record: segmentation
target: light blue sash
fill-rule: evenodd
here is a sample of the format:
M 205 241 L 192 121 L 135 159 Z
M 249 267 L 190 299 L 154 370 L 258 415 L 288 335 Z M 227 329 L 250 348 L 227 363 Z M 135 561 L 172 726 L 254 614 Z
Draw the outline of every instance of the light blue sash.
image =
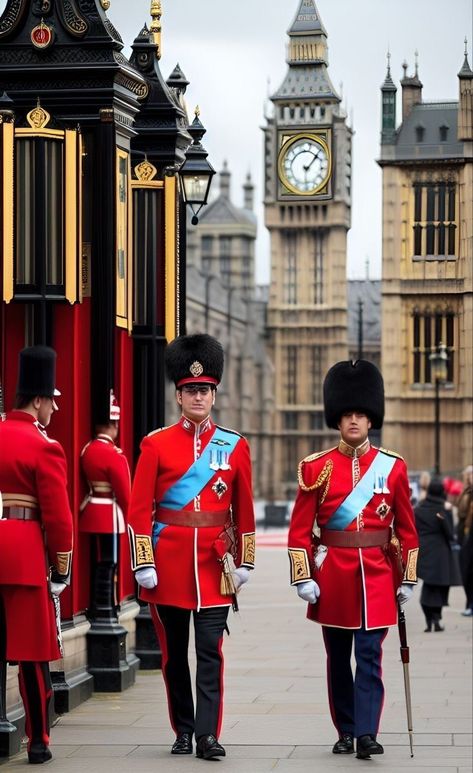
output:
M 379 481 L 386 481 L 396 461 L 396 458 L 379 451 L 368 469 L 355 487 L 333 514 L 324 528 L 336 530 L 344 530 L 357 516 L 372 498 Z
M 210 467 L 212 462 L 222 456 L 219 452 L 225 452 L 228 458 L 235 448 L 240 438 L 239 434 L 228 432 L 221 428 L 217 427 L 201 456 L 194 462 L 184 475 L 167 490 L 158 504 L 161 507 L 173 510 L 178 510 L 182 509 L 197 496 L 212 478 L 218 470 Z

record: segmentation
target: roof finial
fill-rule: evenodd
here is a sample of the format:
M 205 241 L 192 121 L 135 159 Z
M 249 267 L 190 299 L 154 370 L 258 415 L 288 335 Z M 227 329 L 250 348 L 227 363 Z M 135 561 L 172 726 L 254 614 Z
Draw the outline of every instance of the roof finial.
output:
M 415 53 L 415 77 L 418 77 L 418 51 L 416 48 Z
M 195 117 L 198 118 L 199 118 L 201 112 L 200 109 L 199 105 L 196 105 L 194 112 Z
M 391 77 L 390 66 L 391 53 L 390 52 L 389 45 L 388 43 L 387 54 L 387 77 Z
M 465 49 L 464 52 L 465 58 L 468 54 L 468 47 L 467 43 L 467 39 L 466 35 L 464 41 L 465 45 Z
M 162 11 L 161 0 L 151 0 L 150 14 L 152 18 L 152 21 L 150 25 L 150 32 L 156 45 L 156 54 L 158 61 L 161 57 L 161 21 Z

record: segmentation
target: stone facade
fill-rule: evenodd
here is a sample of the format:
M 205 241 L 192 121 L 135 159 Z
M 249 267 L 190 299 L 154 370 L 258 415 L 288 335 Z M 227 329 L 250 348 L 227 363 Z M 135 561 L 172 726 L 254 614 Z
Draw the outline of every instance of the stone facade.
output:
M 424 103 L 417 68 L 414 76 L 408 77 L 406 64 L 402 82 L 402 121 L 396 125 L 396 87 L 392 81 L 389 67 L 382 90 L 382 123 L 380 164 L 383 175 L 383 279 L 382 302 L 382 366 L 386 389 L 386 416 L 382 443 L 403 453 L 412 471 L 434 467 L 435 427 L 435 381 L 429 357 L 444 343 L 448 356 L 447 379 L 440 386 L 440 468 L 443 474 L 457 475 L 471 461 L 472 449 L 473 364 L 472 359 L 473 299 L 472 255 L 473 251 L 473 94 L 473 75 L 465 51 L 465 61 L 459 73 L 459 101 Z

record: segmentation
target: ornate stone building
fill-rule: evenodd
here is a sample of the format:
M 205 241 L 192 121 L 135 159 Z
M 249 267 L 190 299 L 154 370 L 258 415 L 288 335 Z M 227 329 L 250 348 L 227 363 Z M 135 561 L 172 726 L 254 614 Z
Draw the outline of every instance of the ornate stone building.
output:
M 397 449 L 405 456 L 412 470 L 434 467 L 435 414 L 434 409 L 435 382 L 430 357 L 444 343 L 448 356 L 447 379 L 440 386 L 440 468 L 443 473 L 457 473 L 472 460 L 472 355 L 473 153 L 473 75 L 466 52 L 459 74 L 459 101 L 424 102 L 416 63 L 415 76 L 408 77 L 406 64 L 402 81 L 402 118 L 399 127 L 396 122 L 396 87 L 392 80 L 389 66 L 382 88 L 382 122 L 380 164 L 383 174 L 383 247 L 382 364 L 386 388 L 386 417 L 383 432 L 383 444 Z
M 323 416 L 322 383 L 326 371 L 335 361 L 347 358 L 347 330 L 346 265 L 347 235 L 351 220 L 351 131 L 328 73 L 327 35 L 314 0 L 299 0 L 296 15 L 288 31 L 287 72 L 282 84 L 272 96 L 273 113 L 265 119 L 265 186 L 264 190 L 265 220 L 271 238 L 271 279 L 268 309 L 268 333 L 271 356 L 274 366 L 275 413 L 272 432 L 272 492 L 275 498 L 291 497 L 296 487 L 297 461 L 312 451 L 333 445 L 334 433 L 326 429 Z

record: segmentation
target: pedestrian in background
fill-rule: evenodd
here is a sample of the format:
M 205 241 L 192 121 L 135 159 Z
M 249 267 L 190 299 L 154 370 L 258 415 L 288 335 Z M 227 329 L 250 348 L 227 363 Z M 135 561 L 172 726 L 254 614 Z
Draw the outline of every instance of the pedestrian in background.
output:
M 466 596 L 466 608 L 461 614 L 465 616 L 473 616 L 473 466 L 470 465 L 463 470 L 463 489 L 459 497 L 457 505 L 458 509 L 458 540 L 461 546 L 460 551 L 460 565 L 463 584 Z
M 426 622 L 425 632 L 435 631 L 439 632 L 444 630 L 441 620 L 443 607 L 448 605 L 449 590 L 454 576 L 454 567 L 451 543 L 454 535 L 453 522 L 451 509 L 446 507 L 446 495 L 442 481 L 438 478 L 433 478 L 428 485 L 426 496 L 414 509 L 420 546 L 417 570 L 419 576 L 423 581 L 420 603 L 424 613 Z
M 55 388 L 56 352 L 48 346 L 33 346 L 20 351 L 18 382 L 15 407 L 0 424 L 0 683 L 4 685 L 6 662 L 17 662 L 19 666 L 19 684 L 26 717 L 25 729 L 28 740 L 27 749 L 29 764 L 42 764 L 53 757 L 49 747 L 49 708 L 52 692 L 49 663 L 62 657 L 59 605 L 58 597 L 70 581 L 73 534 L 72 516 L 68 500 L 66 459 L 62 445 L 47 436 L 45 429 L 57 408 L 56 397 L 61 394 Z
M 357 757 L 363 759 L 385 753 L 377 735 L 384 699 L 382 672 L 382 644 L 390 626 L 396 625 L 398 618 L 398 602 L 402 604 L 411 597 L 416 579 L 418 543 L 410 497 L 406 463 L 394 452 L 373 447 L 368 437 L 369 428 L 381 429 L 384 415 L 384 389 L 382 375 L 371 361 L 339 362 L 330 369 L 324 381 L 324 406 L 327 426 L 340 431 L 340 440 L 335 448 L 311 455 L 300 463 L 298 473 L 299 487 L 292 515 L 288 538 L 291 580 L 301 598 L 308 602 L 307 617 L 321 624 L 327 656 L 327 678 L 331 715 L 339 736 L 332 750 L 334 754 L 352 754 L 355 750 L 355 736 Z M 396 560 L 391 561 L 392 533 L 396 534 Z M 356 674 L 352 670 L 351 659 L 353 647 L 356 663 Z M 318 534 L 314 535 L 314 518 Z

